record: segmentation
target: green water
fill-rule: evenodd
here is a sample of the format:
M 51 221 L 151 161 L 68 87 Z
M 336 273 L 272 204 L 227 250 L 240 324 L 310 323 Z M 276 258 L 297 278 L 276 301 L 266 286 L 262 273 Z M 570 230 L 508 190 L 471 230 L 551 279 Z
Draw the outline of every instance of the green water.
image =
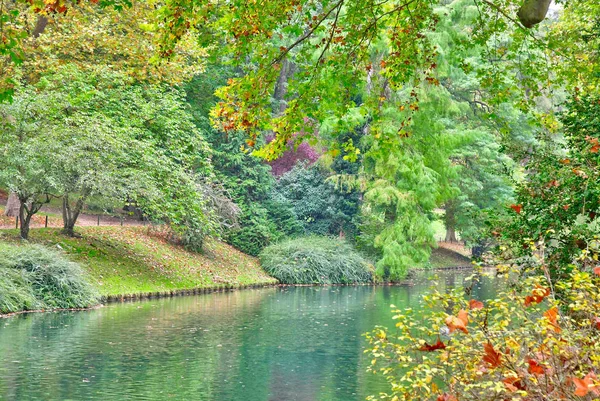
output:
M 362 353 L 366 345 L 362 334 L 378 325 L 393 325 L 389 305 L 394 303 L 397 307 L 418 306 L 420 296 L 432 283 L 419 278 L 413 286 L 377 287 L 319 287 L 269 288 L 109 305 L 94 311 L 29 314 L 0 320 L 0 400 L 32 400 L 214 400 L 223 401 L 360 400 L 385 388 L 385 384 L 376 376 L 364 373 L 369 359 Z M 465 274 L 447 273 L 439 279 L 438 288 L 447 288 L 462 284 Z M 477 298 L 482 299 L 492 292 L 492 282 L 486 279 L 474 291 Z

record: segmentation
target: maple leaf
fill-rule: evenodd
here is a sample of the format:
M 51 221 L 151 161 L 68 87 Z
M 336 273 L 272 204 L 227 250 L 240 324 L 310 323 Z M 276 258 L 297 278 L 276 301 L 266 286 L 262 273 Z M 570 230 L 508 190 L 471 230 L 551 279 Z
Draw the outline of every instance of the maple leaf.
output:
M 469 307 L 471 310 L 482 309 L 484 306 L 483 302 L 479 301 L 480 300 L 471 299 L 469 302 Z
M 445 322 L 449 329 L 450 333 L 454 332 L 455 330 L 459 330 L 468 335 L 468 329 L 465 327 L 468 323 L 468 312 L 464 310 L 460 310 L 457 317 L 453 316 L 448 316 L 445 321 Z
M 483 362 L 487 363 L 490 368 L 498 368 L 501 364 L 501 353 L 495 350 L 492 344 L 488 342 L 484 346 L 484 350 L 485 354 L 483 358 Z
M 541 366 L 538 362 L 533 359 L 529 359 L 528 361 L 529 367 L 528 366 L 528 371 L 530 374 L 541 375 L 545 374 L 545 370 L 543 366 Z
M 435 344 L 431 345 L 426 342 L 424 345 L 419 348 L 420 351 L 431 352 L 436 350 L 445 349 L 446 345 L 438 338 L 438 340 Z
M 520 204 L 517 205 L 513 204 L 509 206 L 511 207 L 510 208 L 514 210 L 517 214 L 520 214 L 522 210 L 522 205 Z
M 558 311 L 557 307 L 553 307 L 545 312 L 544 316 L 549 322 L 554 332 L 559 333 L 561 332 L 561 328 L 558 326 L 557 319 L 558 315 Z
M 573 377 L 572 380 L 576 388 L 575 391 L 575 395 L 583 397 L 587 395 L 590 391 L 597 395 L 600 395 L 600 386 L 594 384 L 595 379 L 596 381 L 596 376 L 594 372 L 590 372 L 582 379 Z
M 507 377 L 502 381 L 507 389 L 511 392 L 515 392 L 519 390 L 525 390 L 525 386 L 522 382 L 520 378 L 516 377 Z

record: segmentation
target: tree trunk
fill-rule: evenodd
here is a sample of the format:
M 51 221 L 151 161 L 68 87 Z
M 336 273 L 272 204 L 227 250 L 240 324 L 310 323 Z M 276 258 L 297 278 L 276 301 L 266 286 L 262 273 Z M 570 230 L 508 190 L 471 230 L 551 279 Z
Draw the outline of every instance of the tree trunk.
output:
M 16 193 L 12 192 L 11 192 L 8 198 L 5 209 L 4 214 L 6 216 L 12 217 L 16 217 L 19 216 L 20 204 L 20 202 Z
M 446 231 L 445 242 L 458 242 L 456 237 L 456 233 L 454 228 L 452 227 L 446 227 Z
M 455 232 L 456 222 L 455 216 L 454 205 L 450 202 L 446 203 L 444 224 L 445 222 L 446 231 L 445 242 L 457 242 L 456 231 Z
M 63 197 L 62 213 L 63 217 L 63 234 L 70 236 L 75 236 L 74 228 L 78 217 L 80 213 L 83 208 L 85 200 L 85 196 L 80 196 L 72 209 L 69 200 L 69 195 L 67 192 Z
M 27 207 L 26 201 L 20 201 L 19 213 L 20 235 L 22 239 L 27 240 L 29 232 L 32 215 Z

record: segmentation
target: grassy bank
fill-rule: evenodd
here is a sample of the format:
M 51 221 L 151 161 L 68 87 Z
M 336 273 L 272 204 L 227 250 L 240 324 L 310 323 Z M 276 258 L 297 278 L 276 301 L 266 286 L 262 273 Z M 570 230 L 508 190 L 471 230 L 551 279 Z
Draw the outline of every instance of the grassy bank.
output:
M 60 247 L 72 260 L 80 263 L 88 272 L 92 283 L 104 297 L 145 295 L 152 293 L 164 293 L 203 288 L 234 287 L 275 283 L 275 280 L 262 271 L 257 259 L 244 254 L 226 244 L 216 241 L 208 241 L 204 254 L 189 252 L 180 247 L 171 245 L 162 238 L 148 234 L 147 229 L 143 227 L 82 227 L 77 229 L 81 235 L 80 239 L 62 236 L 59 229 L 33 229 L 30 234 L 30 242 L 52 247 Z M 19 243 L 16 230 L 0 231 L 0 240 Z

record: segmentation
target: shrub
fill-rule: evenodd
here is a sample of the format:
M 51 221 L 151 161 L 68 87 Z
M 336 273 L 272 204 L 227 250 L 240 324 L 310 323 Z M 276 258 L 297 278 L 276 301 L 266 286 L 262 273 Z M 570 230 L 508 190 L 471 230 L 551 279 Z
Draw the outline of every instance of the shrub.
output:
M 304 237 L 288 240 L 265 248 L 260 255 L 260 260 L 265 271 L 285 284 L 330 284 L 334 283 L 345 284 L 367 282 L 372 278 L 372 270 L 369 264 L 346 242 L 332 238 L 331 237 Z
M 85 272 L 79 265 L 66 259 L 62 254 L 38 245 L 16 246 L 2 245 L 0 249 L 0 313 L 7 313 L 21 310 L 88 307 L 98 302 L 99 295 L 87 280 Z

